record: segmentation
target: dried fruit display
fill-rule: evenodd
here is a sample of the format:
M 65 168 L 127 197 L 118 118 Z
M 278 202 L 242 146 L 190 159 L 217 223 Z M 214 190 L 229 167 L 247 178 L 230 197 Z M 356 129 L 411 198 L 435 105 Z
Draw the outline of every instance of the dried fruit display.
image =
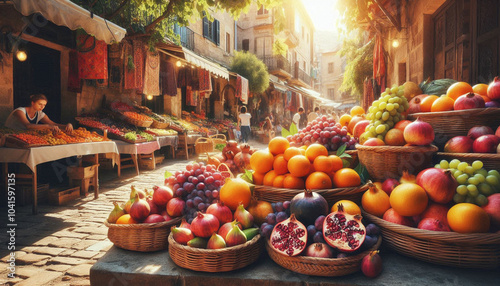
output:
M 9 135 L 29 145 L 49 145 L 49 143 L 44 139 L 36 135 L 29 134 L 23 133 L 19 133 L 21 134 L 13 134 Z
M 129 118 L 140 121 L 151 121 L 151 118 L 145 115 L 140 114 L 136 112 L 130 111 L 125 111 L 127 112 L 123 112 L 123 115 Z
M 55 139 L 56 138 L 62 139 L 68 143 L 80 143 L 89 142 L 90 140 L 85 138 L 73 136 L 69 135 L 64 132 L 60 132 L 54 135 Z
M 78 136 L 83 138 L 87 138 L 91 140 L 93 142 L 100 142 L 105 141 L 104 137 L 95 132 L 91 132 L 82 127 L 79 128 L 74 130 L 73 131 L 72 135 Z

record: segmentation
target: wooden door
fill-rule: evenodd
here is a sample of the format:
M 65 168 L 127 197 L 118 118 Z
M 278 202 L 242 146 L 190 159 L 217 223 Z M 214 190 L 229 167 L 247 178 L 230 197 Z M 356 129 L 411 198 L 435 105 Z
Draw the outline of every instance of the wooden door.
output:
M 476 52 L 477 58 L 475 66 L 476 66 L 474 77 L 475 82 L 488 83 L 493 80 L 495 76 L 498 76 L 500 72 L 499 68 L 500 40 L 500 2 L 497 0 L 476 0 L 477 30 L 475 41 L 476 41 Z

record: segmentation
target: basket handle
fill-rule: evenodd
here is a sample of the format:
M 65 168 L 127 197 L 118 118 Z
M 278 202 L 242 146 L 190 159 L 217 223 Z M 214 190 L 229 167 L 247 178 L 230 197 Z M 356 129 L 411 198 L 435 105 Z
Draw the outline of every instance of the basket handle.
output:
M 213 139 L 221 139 L 225 141 L 226 141 L 226 136 L 224 134 L 220 133 L 219 134 L 211 135 L 210 138 Z

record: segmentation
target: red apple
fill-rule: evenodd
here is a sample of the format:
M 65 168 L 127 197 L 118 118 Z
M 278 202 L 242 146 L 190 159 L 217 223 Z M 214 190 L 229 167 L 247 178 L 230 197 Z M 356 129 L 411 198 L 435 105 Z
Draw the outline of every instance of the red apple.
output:
M 360 135 L 365 132 L 365 130 L 366 126 L 370 124 L 370 121 L 368 120 L 361 120 L 354 126 L 353 133 L 352 135 L 357 138 L 359 138 Z
M 435 231 L 450 231 L 450 228 L 439 220 L 438 219 L 430 218 L 424 218 L 419 222 L 418 227 L 420 229 Z
M 364 144 L 362 145 L 367 146 L 382 146 L 386 145 L 384 141 L 378 138 L 369 138 L 371 139 L 366 140 Z
M 444 147 L 444 152 L 455 153 L 471 153 L 472 151 L 473 142 L 475 142 L 470 137 L 466 136 L 456 136 L 447 141 Z
M 473 152 L 476 153 L 496 153 L 497 151 L 497 146 L 498 146 L 500 142 L 500 138 L 494 135 L 483 135 L 474 140 L 473 147 Z
M 420 213 L 420 219 L 431 218 L 439 220 L 441 222 L 447 226 L 448 226 L 447 218 L 447 214 L 449 209 L 446 205 L 430 202 L 426 209 L 421 215 Z
M 383 218 L 385 220 L 394 223 L 411 227 L 414 227 L 414 223 L 411 217 L 408 217 L 402 216 L 395 211 L 393 210 L 395 209 L 390 208 L 384 213 Z
M 412 123 L 412 121 L 408 120 L 403 120 L 399 121 L 399 122 L 395 124 L 394 128 L 397 129 L 402 130 L 400 131 L 404 132 L 404 130 L 408 124 Z
M 487 126 L 473 126 L 468 132 L 467 136 L 474 140 L 479 137 L 483 135 L 485 135 L 494 134 L 494 133 L 493 129 Z
M 500 193 L 496 193 L 489 196 L 488 197 L 488 204 L 482 207 L 488 214 L 490 217 L 491 225 L 497 228 L 500 228 Z

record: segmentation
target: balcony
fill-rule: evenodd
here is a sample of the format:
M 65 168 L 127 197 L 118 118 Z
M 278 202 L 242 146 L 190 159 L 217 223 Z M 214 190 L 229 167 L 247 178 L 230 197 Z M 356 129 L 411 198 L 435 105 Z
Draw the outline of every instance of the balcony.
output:
M 298 76 L 297 78 L 301 80 L 305 83 L 309 85 L 311 85 L 311 76 L 306 73 L 306 72 L 299 68 L 298 71 Z
M 174 26 L 174 30 L 176 34 L 180 36 L 180 41 L 182 46 L 192 51 L 194 51 L 195 45 L 194 36 L 194 32 L 190 29 L 186 27 L 184 27 Z
M 293 73 L 293 77 L 288 81 L 292 84 L 304 87 L 310 89 L 312 84 L 312 77 L 299 67 L 299 62 L 296 62 L 294 66 Z
M 272 74 L 281 78 L 285 78 L 287 79 L 291 77 L 292 70 L 291 66 L 289 62 L 285 57 L 281 56 L 263 56 L 265 57 L 261 57 L 261 59 L 268 68 L 270 74 Z

